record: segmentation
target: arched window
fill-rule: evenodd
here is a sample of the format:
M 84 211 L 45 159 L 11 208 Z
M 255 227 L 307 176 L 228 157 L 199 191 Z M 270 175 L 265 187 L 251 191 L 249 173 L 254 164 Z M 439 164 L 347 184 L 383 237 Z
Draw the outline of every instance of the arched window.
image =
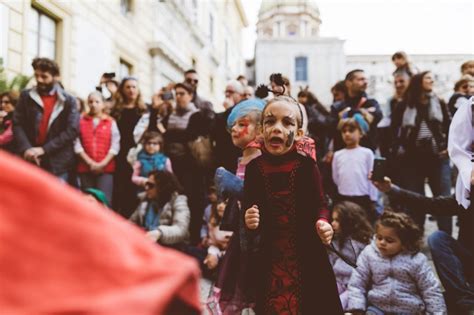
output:
M 287 26 L 287 32 L 288 36 L 293 36 L 297 35 L 298 30 L 298 26 L 294 24 L 291 24 Z
M 307 66 L 307 57 L 296 57 L 295 60 L 295 80 L 298 81 L 308 81 Z

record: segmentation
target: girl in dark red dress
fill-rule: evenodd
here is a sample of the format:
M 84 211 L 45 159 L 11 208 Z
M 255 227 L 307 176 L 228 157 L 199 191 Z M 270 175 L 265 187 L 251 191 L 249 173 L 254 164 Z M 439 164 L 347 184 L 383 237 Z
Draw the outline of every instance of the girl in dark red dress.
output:
M 301 112 L 296 101 L 286 96 L 279 96 L 270 101 L 263 110 L 262 121 L 264 144 L 263 154 L 249 163 L 246 170 L 244 188 L 244 197 L 245 221 L 251 269 L 246 276 L 248 290 L 254 290 L 257 314 L 343 314 L 338 295 L 335 278 L 323 244 L 329 244 L 334 231 L 329 223 L 330 214 L 326 207 L 321 186 L 321 178 L 314 160 L 296 153 L 295 142 L 303 136 Z

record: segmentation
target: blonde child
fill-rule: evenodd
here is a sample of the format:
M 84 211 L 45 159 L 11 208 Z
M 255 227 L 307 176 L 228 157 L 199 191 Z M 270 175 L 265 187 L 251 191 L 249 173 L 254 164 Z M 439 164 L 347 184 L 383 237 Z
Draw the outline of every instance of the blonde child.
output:
M 244 295 L 242 282 L 243 276 L 247 267 L 246 258 L 241 252 L 242 235 L 244 228 L 243 223 L 238 220 L 242 218 L 240 212 L 240 206 L 237 201 L 238 195 L 237 191 L 241 190 L 241 186 L 235 187 L 236 183 L 240 184 L 245 175 L 245 170 L 247 166 L 252 160 L 261 155 L 261 147 L 258 141 L 260 134 L 261 113 L 266 103 L 259 99 L 249 99 L 241 102 L 234 106 L 227 120 L 227 129 L 231 135 L 232 143 L 237 147 L 242 150 L 242 157 L 238 159 L 236 175 L 232 175 L 228 172 L 221 168 L 216 171 L 216 184 L 218 191 L 231 195 L 230 201 L 233 207 L 228 207 L 228 211 L 238 213 L 226 213 L 226 217 L 232 218 L 228 221 L 234 232 L 229 241 L 229 245 L 227 251 L 222 259 L 220 268 L 213 292 L 207 304 L 209 309 L 212 314 L 235 314 L 249 307 L 249 302 Z
M 333 231 L 329 222 L 330 214 L 326 207 L 321 184 L 321 176 L 314 160 L 297 153 L 295 144 L 303 135 L 303 118 L 297 102 L 289 96 L 278 96 L 267 103 L 262 114 L 262 133 L 264 140 L 263 154 L 247 164 L 245 176 L 243 208 L 245 212 L 246 238 L 248 238 L 249 266 L 246 277 L 246 289 L 255 293 L 255 309 L 257 314 L 313 314 L 317 312 L 323 314 L 343 314 L 335 280 L 324 244 L 331 243 Z
M 83 114 L 80 120 L 79 127 L 79 137 L 76 139 L 74 148 L 75 152 L 80 157 L 77 170 L 79 176 L 81 189 L 96 188 L 104 192 L 108 202 L 111 202 L 113 191 L 113 175 L 115 171 L 115 162 L 114 158 L 118 153 L 120 149 L 120 132 L 114 119 L 105 113 L 105 106 L 102 94 L 96 91 L 89 94 L 87 101 L 89 108 L 88 114 Z
M 349 284 L 349 291 L 348 310 L 356 314 L 382 314 L 386 313 L 395 314 L 446 314 L 446 308 L 439 282 L 432 270 L 425 255 L 420 252 L 422 236 L 420 229 L 407 214 L 385 211 L 377 222 L 375 240 L 361 252 L 357 262 L 358 267 L 353 271 Z
M 143 134 L 142 141 L 142 148 L 137 155 L 137 157 L 133 164 L 132 182 L 137 185 L 143 188 L 148 180 L 148 176 L 153 170 L 172 172 L 171 160 L 160 151 L 163 146 L 163 138 L 161 134 L 155 131 L 147 131 Z
M 360 253 L 370 241 L 373 233 L 372 228 L 367 219 L 365 211 L 358 205 L 349 201 L 343 201 L 335 205 L 332 212 L 332 226 L 335 234 L 333 244 L 336 250 L 349 259 L 356 261 Z M 340 298 L 343 309 L 347 308 L 348 291 L 347 290 L 348 283 L 354 268 L 349 265 L 339 256 L 333 252 L 329 252 L 329 258 L 333 268 L 337 283 Z

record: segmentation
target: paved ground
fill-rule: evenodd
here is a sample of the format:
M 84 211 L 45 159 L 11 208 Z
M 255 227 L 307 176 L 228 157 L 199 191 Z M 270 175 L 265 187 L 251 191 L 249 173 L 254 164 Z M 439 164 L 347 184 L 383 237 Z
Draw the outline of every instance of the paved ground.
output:
M 428 215 L 426 216 L 425 225 L 424 238 L 422 251 L 429 259 L 431 265 L 435 273 L 436 273 L 433 263 L 431 259 L 431 255 L 426 241 L 429 235 L 438 230 L 436 221 L 430 220 L 430 216 Z M 205 279 L 201 279 L 200 285 L 200 289 L 201 301 L 203 304 L 204 309 L 204 306 L 210 291 L 212 284 L 209 280 Z M 457 218 L 453 218 L 453 235 L 456 239 L 458 235 Z M 426 196 L 432 196 L 430 191 L 428 187 L 426 189 Z M 206 309 L 202 314 L 209 314 Z

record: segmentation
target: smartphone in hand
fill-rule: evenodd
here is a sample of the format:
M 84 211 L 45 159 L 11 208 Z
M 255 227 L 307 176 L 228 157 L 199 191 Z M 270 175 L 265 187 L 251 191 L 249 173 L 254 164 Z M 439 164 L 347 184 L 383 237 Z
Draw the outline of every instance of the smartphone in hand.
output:
M 374 159 L 374 162 L 372 174 L 372 180 L 382 182 L 384 178 L 386 175 L 386 159 L 381 157 L 379 157 Z

